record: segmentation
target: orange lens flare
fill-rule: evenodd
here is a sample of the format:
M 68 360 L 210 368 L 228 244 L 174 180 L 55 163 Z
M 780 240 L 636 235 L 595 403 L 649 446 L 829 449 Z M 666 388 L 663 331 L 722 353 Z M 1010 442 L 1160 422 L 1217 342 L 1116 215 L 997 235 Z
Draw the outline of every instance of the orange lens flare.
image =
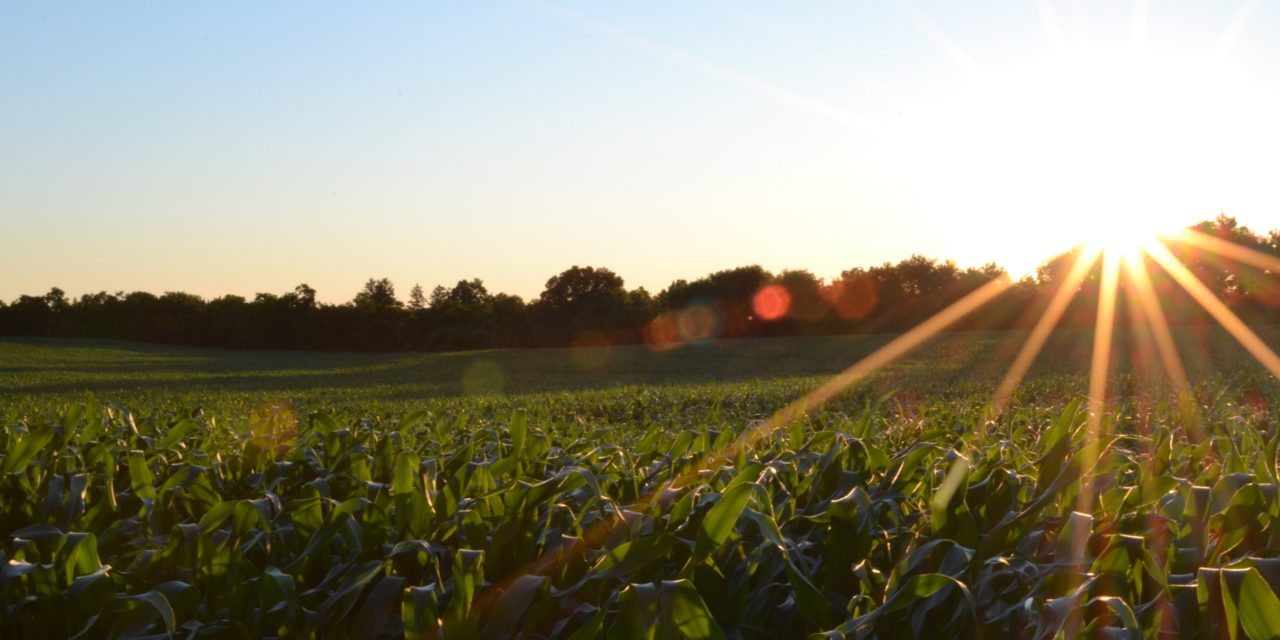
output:
M 877 306 L 878 296 L 875 281 L 867 275 L 855 275 L 843 277 L 835 281 L 828 287 L 822 288 L 822 294 L 831 308 L 841 317 L 847 320 L 858 320 L 864 318 Z
M 756 316 L 766 321 L 778 320 L 786 315 L 791 305 L 791 297 L 786 288 L 778 284 L 771 284 L 763 287 L 754 295 L 752 302 L 753 310 Z
M 681 340 L 674 316 L 670 311 L 659 315 L 650 322 L 644 329 L 644 339 L 647 346 L 656 351 L 665 351 L 679 346 Z

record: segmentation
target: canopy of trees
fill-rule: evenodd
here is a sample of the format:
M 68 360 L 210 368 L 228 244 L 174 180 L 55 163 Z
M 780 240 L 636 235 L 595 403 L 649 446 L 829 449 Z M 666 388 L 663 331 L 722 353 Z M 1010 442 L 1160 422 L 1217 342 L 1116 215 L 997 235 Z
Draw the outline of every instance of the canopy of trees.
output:
M 489 291 L 480 279 L 462 280 L 450 287 L 436 286 L 428 296 L 417 284 L 403 303 L 388 279 L 370 279 L 348 304 L 318 304 L 315 290 L 303 283 L 285 294 L 258 293 L 252 300 L 232 295 L 206 300 L 188 293 L 102 292 L 71 299 L 58 287 L 40 296 L 24 295 L 8 304 L 0 302 L 0 335 L 120 339 L 203 346 L 331 350 L 437 350 L 646 342 L 658 348 L 711 339 L 763 336 L 905 331 L 1004 271 L 995 264 L 963 269 L 950 262 L 914 255 L 895 264 L 852 268 L 828 282 L 803 269 L 772 273 L 755 264 L 716 272 L 691 281 L 678 280 L 654 296 L 642 288 L 628 290 L 622 277 L 606 268 L 574 266 L 548 279 L 542 293 L 534 300 Z M 1275 275 L 1176 244 L 1173 251 L 1203 283 L 1248 322 L 1280 321 L 1280 290 Z M 960 329 L 1026 328 L 1033 323 L 1073 262 L 1075 251 L 1046 262 L 1035 274 L 1014 284 L 995 303 L 967 320 Z M 1259 235 L 1226 215 L 1195 225 L 1197 230 L 1253 250 L 1280 257 L 1280 232 Z M 1207 322 L 1207 316 L 1157 267 L 1148 269 L 1170 320 L 1179 324 Z M 1076 326 L 1092 325 L 1101 268 L 1095 266 L 1061 322 Z M 1125 321 L 1128 297 L 1122 288 L 1118 319 Z

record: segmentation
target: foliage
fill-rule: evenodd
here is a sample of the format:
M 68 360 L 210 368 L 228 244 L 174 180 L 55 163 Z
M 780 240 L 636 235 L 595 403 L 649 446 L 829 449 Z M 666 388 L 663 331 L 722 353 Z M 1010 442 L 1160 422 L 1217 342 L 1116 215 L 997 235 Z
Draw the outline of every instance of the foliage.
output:
M 1275 637 L 1280 576 L 1276 409 L 1280 389 L 1233 354 L 1193 368 L 1201 420 L 1190 430 L 1169 393 L 1122 367 L 1112 385 L 1120 394 L 1104 416 L 1097 463 L 1080 456 L 1087 433 L 1079 377 L 1036 371 L 999 420 L 989 422 L 985 407 L 993 379 L 948 371 L 930 354 L 903 364 L 744 450 L 731 448 L 740 432 L 819 380 L 793 379 L 710 385 L 695 383 L 508 396 L 474 395 L 388 402 L 372 387 L 340 407 L 322 384 L 288 402 L 209 378 L 213 394 L 170 387 L 110 392 L 111 401 L 67 398 L 75 383 L 0 399 L 0 555 L 0 635 L 7 637 L 599 637 L 923 637 Z M 69 366 L 53 346 L 35 360 L 12 359 L 17 380 Z M 151 350 L 133 357 L 160 367 L 183 353 Z M 968 347 L 952 339 L 938 348 L 956 355 Z

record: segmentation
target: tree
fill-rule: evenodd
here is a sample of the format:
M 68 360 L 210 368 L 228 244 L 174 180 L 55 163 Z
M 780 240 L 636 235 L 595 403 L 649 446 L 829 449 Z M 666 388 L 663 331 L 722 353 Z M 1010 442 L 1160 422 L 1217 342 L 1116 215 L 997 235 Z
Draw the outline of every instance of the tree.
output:
M 677 280 L 657 295 L 657 304 L 669 310 L 677 310 L 693 303 L 712 304 L 749 309 L 753 298 L 759 290 L 773 279 L 773 275 L 758 265 L 751 265 L 742 267 L 718 271 L 693 281 Z
M 353 303 L 356 307 L 373 310 L 399 309 L 404 305 L 396 297 L 393 284 L 386 278 L 376 279 L 370 278 L 365 284 L 361 291 L 356 294 Z
M 350 323 L 340 331 L 342 341 L 349 341 L 354 348 L 382 351 L 400 349 L 407 347 L 404 334 L 409 318 L 403 311 L 403 303 L 397 299 L 392 283 L 388 278 L 374 279 L 370 278 L 354 299 L 349 311 L 339 314 L 342 323 Z
M 489 344 L 494 347 L 514 347 L 529 345 L 528 307 L 519 296 L 500 293 L 493 296 L 488 308 L 489 332 Z
M 795 321 L 799 321 L 803 323 L 816 323 L 824 317 L 828 309 L 828 305 L 821 294 L 822 282 L 808 270 L 785 270 L 776 277 L 776 283 L 784 287 L 788 294 L 790 299 L 789 307 L 786 314 Z
M 829 300 L 835 312 L 850 329 L 855 323 L 864 319 L 877 310 L 879 303 L 878 281 L 866 268 L 856 267 L 844 271 L 824 292 L 824 296 Z
M 480 348 L 493 344 L 495 339 L 492 303 L 494 298 L 487 290 L 479 278 L 468 280 L 460 280 L 450 290 L 438 285 L 433 291 L 427 311 L 419 320 L 423 330 L 418 338 L 420 343 L 434 349 Z
M 53 287 L 45 296 L 45 300 L 51 310 L 57 313 L 65 312 L 70 306 L 64 291 L 57 287 Z
M 5 309 L 5 321 L 2 333 L 14 335 L 39 336 L 54 336 L 57 328 L 54 312 L 49 306 L 49 296 L 38 296 L 22 295 Z
M 316 308 L 316 290 L 304 283 L 296 286 L 292 294 L 286 294 L 293 296 L 292 300 L 296 307 L 306 309 L 312 309 Z
M 714 308 L 720 337 L 737 337 L 762 334 L 764 324 L 754 316 L 753 299 L 759 291 L 773 280 L 773 275 L 758 265 L 749 265 L 718 271 L 692 281 L 678 280 L 674 282 L 656 296 L 655 306 L 662 311 L 677 312 L 695 306 Z
M 634 331 L 638 336 L 640 328 L 627 325 L 627 292 L 622 278 L 607 268 L 581 267 L 575 266 L 549 279 L 543 292 L 534 304 L 537 318 L 537 337 L 543 345 L 566 344 L 588 332 L 615 334 Z
M 428 307 L 436 307 L 445 304 L 448 298 L 449 290 L 442 285 L 438 285 L 433 288 L 430 296 L 428 300 Z
M 489 303 L 492 297 L 484 285 L 481 279 L 475 278 L 471 280 L 459 280 L 452 289 L 442 296 L 441 302 L 468 308 L 475 308 Z
M 427 301 L 422 288 L 420 284 L 415 284 L 411 290 L 408 304 L 409 308 L 415 311 L 420 311 L 426 307 Z
M 624 282 L 622 278 L 607 268 L 579 267 L 575 265 L 569 269 L 548 279 L 538 302 L 554 308 L 565 308 L 601 300 L 625 292 L 623 288 Z

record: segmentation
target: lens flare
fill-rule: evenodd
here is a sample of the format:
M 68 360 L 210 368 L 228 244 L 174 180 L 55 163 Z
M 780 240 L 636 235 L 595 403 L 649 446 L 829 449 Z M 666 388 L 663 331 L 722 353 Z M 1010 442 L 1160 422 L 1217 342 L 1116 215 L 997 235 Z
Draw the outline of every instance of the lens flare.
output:
M 695 304 L 684 309 L 677 315 L 676 326 L 679 335 L 685 342 L 704 342 L 718 337 L 720 319 L 715 309 L 709 305 Z
M 593 371 L 603 368 L 612 359 L 613 351 L 611 343 L 603 333 L 596 331 L 588 331 L 573 341 L 570 346 L 570 355 L 574 362 L 582 369 L 588 371 Z
M 469 365 L 462 374 L 460 384 L 462 392 L 466 395 L 500 394 L 505 386 L 506 379 L 501 368 L 497 363 L 486 360 L 482 360 Z
M 250 414 L 250 426 L 255 444 L 277 457 L 285 455 L 293 445 L 297 432 L 299 422 L 296 414 L 288 404 L 281 402 L 272 402 L 257 408 Z
M 786 288 L 778 284 L 769 284 L 757 291 L 752 300 L 753 311 L 757 317 L 766 321 L 773 321 L 786 316 L 791 304 L 791 297 Z
M 653 319 L 644 329 L 644 339 L 646 346 L 655 351 L 667 351 L 680 345 L 681 339 L 673 312 L 664 312 Z
M 870 276 L 862 275 L 850 276 L 834 281 L 831 286 L 823 289 L 822 293 L 831 307 L 841 317 L 847 320 L 859 320 L 867 316 L 878 304 L 878 294 L 875 282 Z

